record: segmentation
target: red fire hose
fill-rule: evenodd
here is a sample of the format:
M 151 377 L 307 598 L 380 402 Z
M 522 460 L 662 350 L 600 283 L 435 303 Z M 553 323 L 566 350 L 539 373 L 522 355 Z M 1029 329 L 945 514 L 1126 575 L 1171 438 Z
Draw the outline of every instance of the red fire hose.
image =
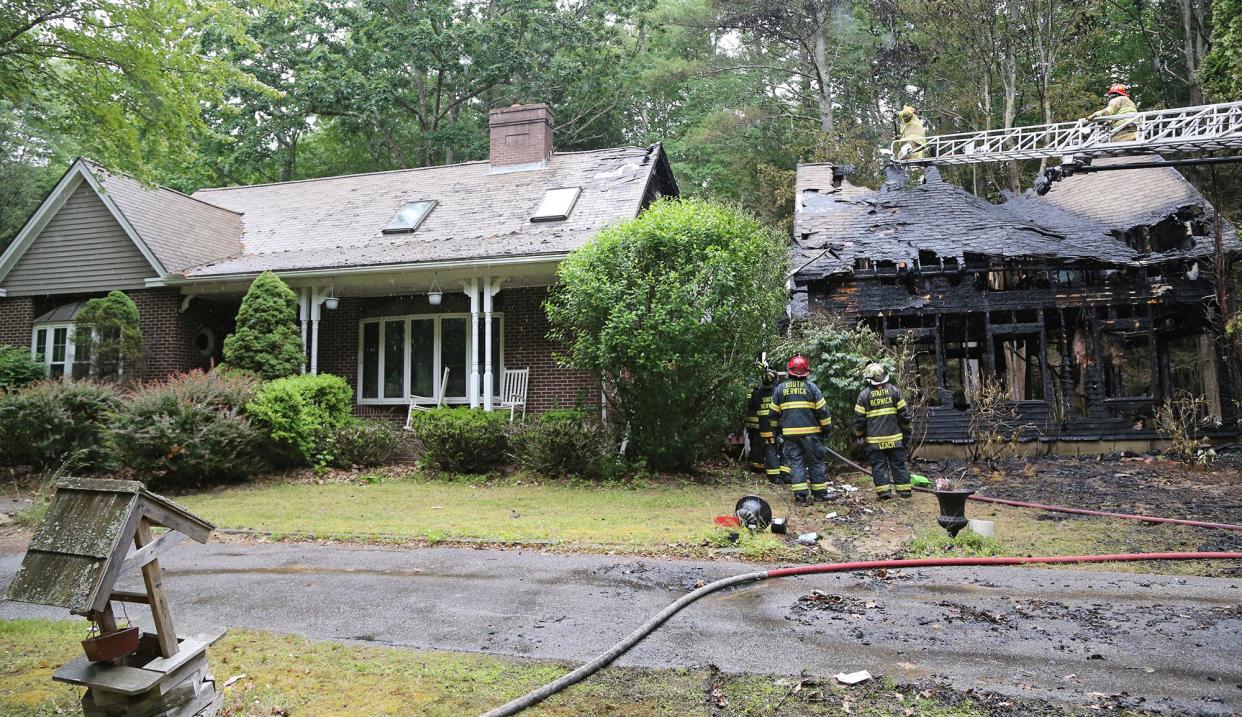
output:
M 1151 523 L 1161 523 L 1237 531 L 1242 531 L 1242 525 L 1220 523 L 1112 512 L 1043 504 L 976 495 L 970 495 L 969 500 L 1054 512 L 1134 520 Z M 828 452 L 843 463 L 869 476 L 871 472 L 855 462 L 827 447 Z M 932 489 L 916 487 L 912 490 L 928 493 L 933 493 Z
M 683 608 L 709 594 L 732 586 L 775 578 L 803 575 L 844 572 L 884 568 L 891 569 L 958 566 L 994 566 L 1063 563 L 1127 562 L 1149 560 L 1242 560 L 1242 552 L 1182 552 L 1071 556 L 950 558 L 888 560 L 818 564 L 752 572 L 724 578 L 710 583 L 679 598 L 611 648 L 594 659 L 560 678 L 486 713 L 481 717 L 502 717 L 516 714 L 585 679 L 623 655 Z

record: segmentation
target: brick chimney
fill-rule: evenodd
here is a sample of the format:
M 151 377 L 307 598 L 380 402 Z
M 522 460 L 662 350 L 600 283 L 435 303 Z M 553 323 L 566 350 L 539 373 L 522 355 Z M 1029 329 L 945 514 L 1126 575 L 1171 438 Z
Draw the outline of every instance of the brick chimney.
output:
M 517 171 L 543 167 L 551 156 L 554 119 L 552 112 L 545 103 L 523 105 L 515 104 L 509 107 L 492 109 L 489 114 L 490 142 L 490 162 L 492 171 Z

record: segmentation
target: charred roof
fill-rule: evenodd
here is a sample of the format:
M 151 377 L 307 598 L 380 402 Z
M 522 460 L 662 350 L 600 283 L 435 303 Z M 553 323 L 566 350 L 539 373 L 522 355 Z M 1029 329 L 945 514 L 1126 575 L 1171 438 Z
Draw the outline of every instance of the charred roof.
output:
M 923 184 L 892 189 L 872 190 L 843 181 L 830 164 L 804 164 L 797 169 L 793 268 L 799 282 L 846 274 L 862 267 L 889 264 L 911 268 L 946 262 L 962 264 L 975 260 L 1041 259 L 1056 263 L 1089 262 L 1106 266 L 1131 266 L 1211 255 L 1213 248 L 1211 228 L 1215 210 L 1176 170 L 1169 168 L 1108 171 L 1071 176 L 1042 198 L 1031 192 L 998 206 L 942 180 L 934 166 L 927 169 Z M 1235 229 L 1225 221 L 1223 229 L 1228 248 L 1238 250 Z M 1149 157 L 1097 160 L 1097 165 L 1143 161 Z

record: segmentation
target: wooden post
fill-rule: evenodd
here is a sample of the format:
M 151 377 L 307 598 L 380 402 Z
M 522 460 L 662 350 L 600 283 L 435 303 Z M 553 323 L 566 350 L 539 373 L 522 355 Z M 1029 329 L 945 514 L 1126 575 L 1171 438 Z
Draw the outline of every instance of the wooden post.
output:
M 1039 364 L 1044 398 L 1045 402 L 1050 403 L 1055 402 L 1052 386 L 1049 363 L 1047 355 L 1047 320 L 1044 309 L 1042 307 L 1037 310 L 1037 320 L 1041 327 L 1038 337 Z
M 111 603 L 109 601 L 102 610 L 98 611 L 92 615 L 90 619 L 96 623 L 101 634 L 106 634 L 117 631 L 117 627 L 114 614 L 111 607 Z
M 171 657 L 177 653 L 179 648 L 169 605 L 165 596 L 162 584 L 162 573 L 158 559 L 152 560 L 141 568 L 145 585 L 150 601 L 150 607 L 162 656 L 166 658 Z M 141 548 L 154 540 L 149 522 L 145 517 L 140 520 L 134 539 L 137 547 Z

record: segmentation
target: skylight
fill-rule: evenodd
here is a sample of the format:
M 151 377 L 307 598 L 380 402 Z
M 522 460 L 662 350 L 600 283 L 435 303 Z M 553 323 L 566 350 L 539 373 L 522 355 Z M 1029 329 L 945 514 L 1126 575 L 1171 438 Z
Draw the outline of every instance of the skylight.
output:
M 437 205 L 437 200 L 421 200 L 406 203 L 396 214 L 388 225 L 384 228 L 383 233 L 395 233 L 412 232 L 417 229 L 430 212 Z
M 532 222 L 545 222 L 565 220 L 571 213 L 581 191 L 580 187 L 564 187 L 547 190 L 530 221 Z

